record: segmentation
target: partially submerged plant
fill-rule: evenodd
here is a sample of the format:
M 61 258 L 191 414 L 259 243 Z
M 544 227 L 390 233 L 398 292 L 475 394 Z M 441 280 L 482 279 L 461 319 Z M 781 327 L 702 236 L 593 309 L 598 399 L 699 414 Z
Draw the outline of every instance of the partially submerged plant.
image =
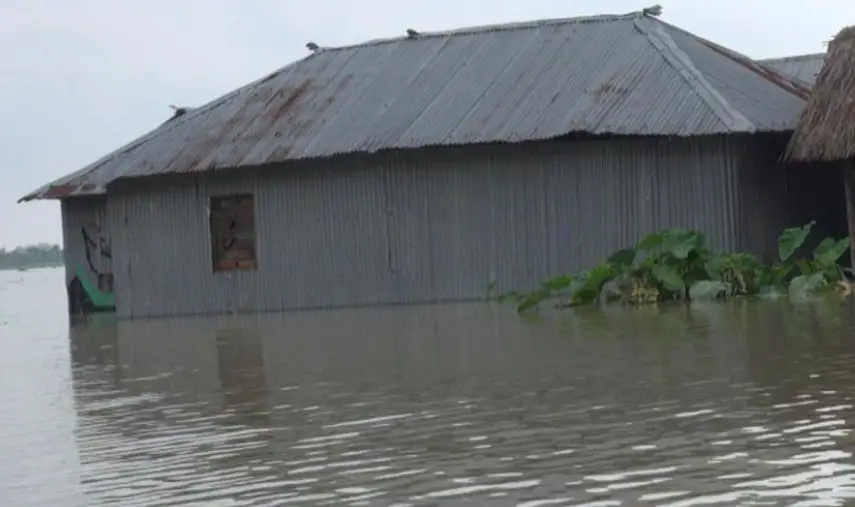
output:
M 544 301 L 556 298 L 561 300 L 559 306 L 573 306 L 598 303 L 617 303 L 640 305 L 673 300 L 717 300 L 737 296 L 761 296 L 772 297 L 789 293 L 793 296 L 813 294 L 829 288 L 836 288 L 838 293 L 848 295 L 854 291 L 838 263 L 850 246 L 849 239 L 826 238 L 815 248 L 811 259 L 793 259 L 794 255 L 804 244 L 815 223 L 811 222 L 803 226 L 785 229 L 778 238 L 778 261 L 767 265 L 754 255 L 745 253 L 717 253 L 708 249 L 705 236 L 698 231 L 676 228 L 655 232 L 645 237 L 635 246 L 616 251 L 602 263 L 575 276 L 562 275 L 543 282 L 538 289 L 527 294 L 509 293 L 501 296 L 499 300 L 514 300 L 520 313 L 537 308 Z

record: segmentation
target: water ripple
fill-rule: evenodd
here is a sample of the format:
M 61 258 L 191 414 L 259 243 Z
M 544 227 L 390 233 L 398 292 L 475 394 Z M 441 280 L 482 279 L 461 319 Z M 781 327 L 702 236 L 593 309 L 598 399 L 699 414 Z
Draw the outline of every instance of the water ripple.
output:
M 0 380 L 0 472 L 0 487 L 12 505 L 173 506 L 378 505 L 384 506 L 473 505 L 558 506 L 842 505 L 855 499 L 852 421 L 855 390 L 855 319 L 851 308 L 757 303 L 635 312 L 625 309 L 572 313 L 539 324 L 523 323 L 513 314 L 487 304 L 123 323 L 98 318 L 72 330 L 69 343 L 64 326 L 33 326 L 43 306 L 27 304 L 0 307 L 0 318 L 13 333 L 10 343 L 19 355 L 0 359 L 6 373 Z M 47 271 L 15 289 L 53 280 Z M 55 297 L 56 313 L 64 311 L 62 298 Z

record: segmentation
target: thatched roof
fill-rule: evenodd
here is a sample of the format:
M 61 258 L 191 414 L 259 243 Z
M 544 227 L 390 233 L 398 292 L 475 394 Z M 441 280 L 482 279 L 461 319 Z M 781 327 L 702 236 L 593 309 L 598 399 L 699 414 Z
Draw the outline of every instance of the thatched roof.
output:
M 831 162 L 855 158 L 855 25 L 842 29 L 829 45 L 824 64 L 818 76 L 812 93 L 796 127 L 787 150 L 786 159 L 793 161 L 814 161 Z

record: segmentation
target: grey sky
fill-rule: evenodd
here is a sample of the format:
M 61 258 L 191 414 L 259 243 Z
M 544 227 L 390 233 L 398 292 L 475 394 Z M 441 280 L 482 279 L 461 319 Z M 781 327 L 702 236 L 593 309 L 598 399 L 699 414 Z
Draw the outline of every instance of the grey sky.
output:
M 399 36 L 408 26 L 425 31 L 524 20 L 635 11 L 658 1 L 608 0 L 584 2 L 564 0 L 435 0 L 428 2 L 317 0 L 301 2 L 290 0 L 146 0 L 0 0 L 0 170 L 3 176 L 0 194 L 0 246 L 61 241 L 61 221 L 57 202 L 14 203 L 18 197 L 49 180 L 71 172 L 117 148 L 160 123 L 170 115 L 169 104 L 198 106 L 307 54 L 303 44 L 310 40 L 325 46 L 348 44 L 378 37 Z M 843 25 L 855 23 L 855 3 L 851 0 L 658 0 L 664 7 L 662 19 L 756 59 L 824 51 L 824 45 Z

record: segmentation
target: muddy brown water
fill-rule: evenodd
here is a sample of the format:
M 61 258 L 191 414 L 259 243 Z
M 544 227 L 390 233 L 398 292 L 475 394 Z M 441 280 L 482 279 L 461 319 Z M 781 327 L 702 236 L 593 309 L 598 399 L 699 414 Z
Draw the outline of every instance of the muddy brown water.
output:
M 855 392 L 855 314 L 852 302 L 761 302 L 655 309 L 591 309 L 548 316 L 539 322 L 525 322 L 506 307 L 484 304 L 447 305 L 233 317 L 116 322 L 106 315 L 69 329 L 60 269 L 0 273 L 0 506 L 59 506 L 492 505 L 500 506 L 751 505 L 837 506 L 855 502 L 853 403 Z

